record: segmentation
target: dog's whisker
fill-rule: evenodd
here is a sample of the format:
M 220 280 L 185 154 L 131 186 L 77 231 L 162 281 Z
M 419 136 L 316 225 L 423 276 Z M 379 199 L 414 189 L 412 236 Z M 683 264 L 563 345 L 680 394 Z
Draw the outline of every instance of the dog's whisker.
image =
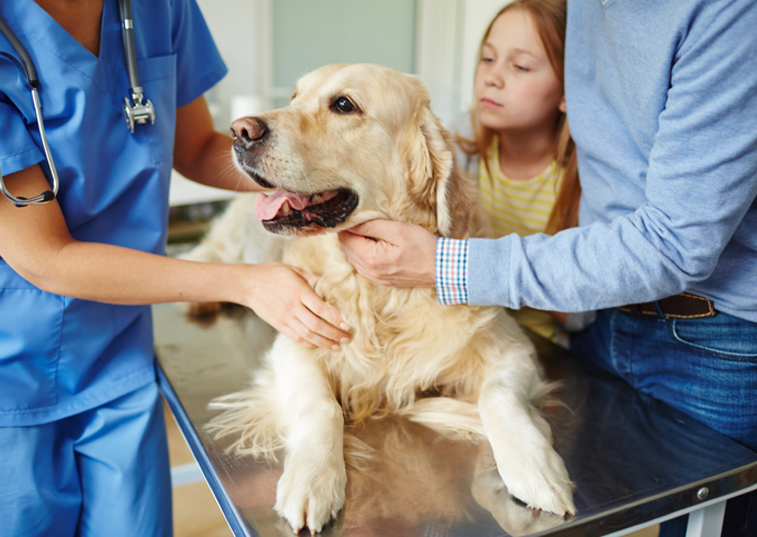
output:
M 228 159 L 224 159 L 225 163 L 220 169 L 212 182 L 207 186 L 216 186 L 221 187 L 225 182 L 227 178 L 231 175 L 237 175 L 240 173 L 235 168 L 233 162 L 229 162 Z M 240 180 L 242 179 L 241 174 L 234 188 L 238 188 L 240 184 Z
M 311 184 L 310 177 L 306 174 L 304 174 L 303 177 L 304 183 L 305 181 L 306 186 L 309 191 L 315 191 Z

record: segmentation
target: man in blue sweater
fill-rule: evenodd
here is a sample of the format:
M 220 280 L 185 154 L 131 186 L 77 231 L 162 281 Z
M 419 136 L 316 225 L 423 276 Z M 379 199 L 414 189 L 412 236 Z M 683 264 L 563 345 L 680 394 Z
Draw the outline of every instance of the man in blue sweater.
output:
M 361 273 L 385 285 L 437 287 L 440 301 L 572 312 L 597 310 L 596 322 L 572 338 L 572 347 L 580 355 L 628 381 L 639 390 L 665 401 L 757 452 L 757 148 L 757 4 L 752 0 L 680 0 L 676 2 L 613 0 L 570 0 L 566 40 L 565 89 L 569 123 L 577 146 L 582 189 L 579 227 L 556 234 L 461 241 L 433 237 L 421 228 L 396 222 L 372 221 L 340 235 L 344 251 Z M 754 494 L 741 499 L 740 512 L 730 503 L 723 535 L 757 535 L 757 499 Z

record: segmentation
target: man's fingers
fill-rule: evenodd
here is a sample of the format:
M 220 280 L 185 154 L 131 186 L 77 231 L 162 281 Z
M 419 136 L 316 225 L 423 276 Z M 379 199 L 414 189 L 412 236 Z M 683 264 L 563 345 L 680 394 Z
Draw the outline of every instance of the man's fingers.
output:
M 371 238 L 360 235 L 352 234 L 348 230 L 340 233 L 340 247 L 354 266 L 357 262 L 364 266 L 372 266 L 377 264 L 388 252 L 387 248 L 388 244 Z
M 374 238 L 372 234 L 376 231 L 376 220 L 370 220 L 368 221 L 357 225 L 350 228 L 345 232 L 364 237 Z
M 357 225 L 344 231 L 343 233 L 359 237 L 376 242 L 386 242 L 394 245 L 404 229 L 404 224 L 396 221 L 375 219 Z
M 348 249 L 351 251 L 358 249 L 365 248 L 364 244 L 369 245 L 374 245 L 375 241 L 362 235 L 350 232 L 352 230 L 345 230 L 339 232 L 338 236 L 342 249 Z

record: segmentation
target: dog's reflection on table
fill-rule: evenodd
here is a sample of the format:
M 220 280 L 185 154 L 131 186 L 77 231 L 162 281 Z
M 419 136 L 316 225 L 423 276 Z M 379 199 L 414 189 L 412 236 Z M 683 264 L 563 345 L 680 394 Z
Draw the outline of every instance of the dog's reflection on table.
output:
M 323 535 L 422 537 L 429 536 L 502 535 L 502 530 L 515 537 L 554 527 L 565 522 L 565 518 L 531 509 L 511 497 L 497 471 L 488 443 L 445 437 L 423 426 L 398 417 L 371 420 L 360 430 L 347 429 L 345 442 L 353 442 L 350 451 L 357 454 L 348 463 L 345 507 L 331 524 L 324 528 Z M 277 482 L 282 472 L 281 466 L 225 453 L 223 444 L 219 443 L 211 456 L 216 457 L 216 466 L 226 470 L 221 479 L 233 503 L 243 511 L 260 536 L 292 535 L 292 528 L 273 510 Z

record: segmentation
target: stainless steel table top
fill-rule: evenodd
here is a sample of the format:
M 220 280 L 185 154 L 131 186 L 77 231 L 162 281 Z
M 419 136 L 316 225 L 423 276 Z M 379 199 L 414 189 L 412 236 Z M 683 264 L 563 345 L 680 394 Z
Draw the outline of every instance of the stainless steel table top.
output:
M 638 393 L 622 381 L 595 371 L 583 370 L 569 352 L 537 338 L 536 343 L 548 377 L 562 382 L 557 395 L 562 404 L 548 409 L 548 418 L 553 426 L 556 450 L 562 455 L 576 487 L 577 516 L 567 519 L 532 511 L 508 496 L 495 472 L 488 466 L 486 446 L 442 438 L 422 426 L 398 419 L 376 420 L 355 434 L 375 450 L 374 457 L 357 470 L 348 470 L 346 507 L 322 535 L 367 536 L 466 536 L 541 535 L 580 536 L 604 535 L 648 521 L 757 484 L 757 454 L 675 410 Z M 248 387 L 252 372 L 273 338 L 272 330 L 254 315 L 240 308 L 230 308 L 201 323 L 188 318 L 177 304 L 153 307 L 160 386 L 235 535 L 284 536 L 293 532 L 273 509 L 280 466 L 225 453 L 228 438 L 218 442 L 203 429 L 216 412 L 207 408 L 213 398 Z

